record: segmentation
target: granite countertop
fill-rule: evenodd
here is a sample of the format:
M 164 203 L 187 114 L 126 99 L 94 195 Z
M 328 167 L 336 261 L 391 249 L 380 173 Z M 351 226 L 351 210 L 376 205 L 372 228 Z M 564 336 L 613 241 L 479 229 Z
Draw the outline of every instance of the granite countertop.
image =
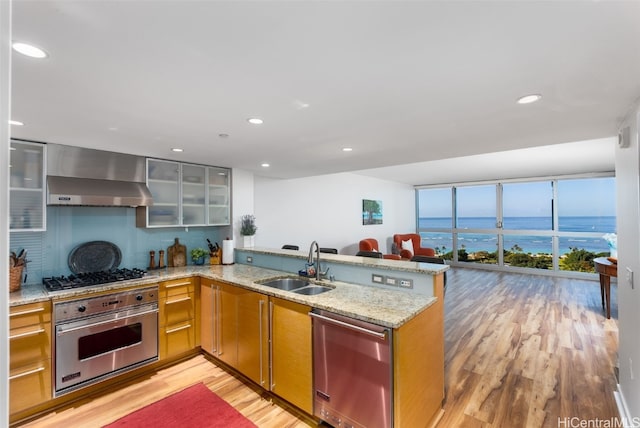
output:
M 10 306 L 52 300 L 89 297 L 93 294 L 108 291 L 115 291 L 120 289 L 153 284 L 164 281 L 196 276 L 222 281 L 268 295 L 277 297 L 388 327 L 398 328 L 435 302 L 436 298 L 407 293 L 402 291 L 388 290 L 372 286 L 365 286 L 336 281 L 309 281 L 335 287 L 330 291 L 316 295 L 302 295 L 262 285 L 257 282 L 275 278 L 296 276 L 292 273 L 240 264 L 218 265 L 190 266 L 150 271 L 144 278 L 56 292 L 47 292 L 43 285 L 35 284 L 23 285 L 20 290 L 10 293 L 9 302 Z

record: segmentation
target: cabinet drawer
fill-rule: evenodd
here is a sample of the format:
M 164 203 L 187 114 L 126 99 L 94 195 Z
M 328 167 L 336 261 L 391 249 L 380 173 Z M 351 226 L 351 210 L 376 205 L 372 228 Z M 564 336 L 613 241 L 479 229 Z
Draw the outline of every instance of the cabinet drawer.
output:
M 12 329 L 9 334 L 10 344 L 10 366 L 11 370 L 38 361 L 51 358 L 51 342 L 50 338 L 51 330 L 51 324 L 47 323 L 42 325 L 34 325 L 20 328 Z
M 11 414 L 21 411 L 39 404 L 51 399 L 51 369 L 50 364 L 51 360 L 47 359 L 15 369 L 11 368 L 9 379 L 10 409 Z
M 160 319 L 159 321 L 161 326 L 167 326 L 188 320 L 195 319 L 195 297 L 194 293 L 186 293 L 169 297 L 165 299 L 161 299 L 159 303 L 160 307 Z
M 195 293 L 195 278 L 184 278 L 182 279 L 168 281 L 160 283 L 159 290 L 159 298 L 164 299 L 187 293 Z
M 188 321 L 163 327 L 161 327 L 159 349 L 159 356 L 160 360 L 182 354 L 196 348 L 195 333 L 196 331 L 193 319 Z
M 50 302 L 39 302 L 35 303 L 16 306 L 10 308 L 10 329 L 14 329 L 33 325 L 51 322 L 51 306 Z

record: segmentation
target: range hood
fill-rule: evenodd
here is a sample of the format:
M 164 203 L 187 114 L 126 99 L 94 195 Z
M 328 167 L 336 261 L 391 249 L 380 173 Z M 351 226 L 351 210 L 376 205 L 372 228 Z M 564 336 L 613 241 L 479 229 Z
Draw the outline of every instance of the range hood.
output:
M 47 205 L 103 206 L 124 206 L 128 207 L 149 206 L 153 204 L 152 196 L 145 183 L 146 174 L 145 157 L 112 152 L 54 144 L 47 144 Z

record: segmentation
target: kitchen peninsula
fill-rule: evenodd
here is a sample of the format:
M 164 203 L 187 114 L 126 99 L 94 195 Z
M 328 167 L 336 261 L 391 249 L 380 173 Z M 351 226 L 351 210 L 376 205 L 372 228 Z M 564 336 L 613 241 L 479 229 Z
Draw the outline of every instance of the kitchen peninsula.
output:
M 310 337 L 298 337 L 297 349 L 308 347 L 308 360 L 299 369 L 287 363 L 281 375 L 295 379 L 298 388 L 300 378 L 304 377 L 303 393 L 290 396 L 287 390 L 279 390 L 262 385 L 258 379 L 254 381 L 275 395 L 292 403 L 309 415 L 313 415 L 313 400 L 310 345 L 311 321 L 308 313 L 310 309 L 319 309 L 390 328 L 393 332 L 393 427 L 431 426 L 439 419 L 444 392 L 443 293 L 443 274 L 448 266 L 370 259 L 364 260 L 360 257 L 323 254 L 321 261 L 324 271 L 328 268 L 335 280 L 324 279 L 319 283 L 332 287 L 331 291 L 315 295 L 298 294 L 263 285 L 266 280 L 293 276 L 304 264 L 306 256 L 303 252 L 283 253 L 279 250 L 265 249 L 237 249 L 234 265 L 191 266 L 151 271 L 141 279 L 57 292 L 46 292 L 40 285 L 27 285 L 10 296 L 11 313 L 19 313 L 28 305 L 44 305 L 49 311 L 56 302 L 97 296 L 120 291 L 137 289 L 160 284 L 160 330 L 176 321 L 170 329 L 192 335 L 186 342 L 160 334 L 160 357 L 159 361 L 60 397 L 44 396 L 39 402 L 16 410 L 12 407 L 12 422 L 80 398 L 86 393 L 99 391 L 106 386 L 158 368 L 199 352 L 204 352 L 215 362 L 252 380 L 251 372 L 238 365 L 239 359 L 227 361 L 216 355 L 215 346 L 207 349 L 207 334 L 211 334 L 212 313 L 207 314 L 207 299 L 217 290 L 230 291 L 241 308 L 244 296 L 253 296 L 275 303 L 277 313 L 279 305 L 287 310 L 298 309 L 296 325 L 302 325 Z M 181 319 L 174 319 L 163 305 L 173 298 L 187 307 L 184 311 L 196 325 L 195 329 L 180 330 Z M 379 276 L 408 280 L 413 288 L 404 290 L 397 286 L 367 285 L 362 282 Z M 240 353 L 246 351 L 239 342 L 232 347 Z M 283 367 L 282 362 L 272 361 L 265 366 Z M 48 316 L 48 330 L 51 338 L 51 315 Z M 12 391 L 22 391 L 11 382 Z M 295 370 L 302 370 L 304 376 L 295 375 Z M 299 404 L 294 397 L 305 396 Z M 237 322 L 248 318 L 236 315 Z M 179 347 L 177 343 L 188 343 L 187 347 Z M 12 353 L 12 376 L 14 370 Z

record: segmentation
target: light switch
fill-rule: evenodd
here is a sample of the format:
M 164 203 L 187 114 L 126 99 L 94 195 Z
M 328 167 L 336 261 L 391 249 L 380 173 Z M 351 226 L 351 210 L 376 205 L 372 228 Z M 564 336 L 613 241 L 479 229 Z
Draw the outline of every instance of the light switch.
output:
M 627 267 L 626 268 L 626 278 L 628 285 L 632 288 L 630 289 L 634 289 L 633 276 L 633 272 L 631 268 Z

